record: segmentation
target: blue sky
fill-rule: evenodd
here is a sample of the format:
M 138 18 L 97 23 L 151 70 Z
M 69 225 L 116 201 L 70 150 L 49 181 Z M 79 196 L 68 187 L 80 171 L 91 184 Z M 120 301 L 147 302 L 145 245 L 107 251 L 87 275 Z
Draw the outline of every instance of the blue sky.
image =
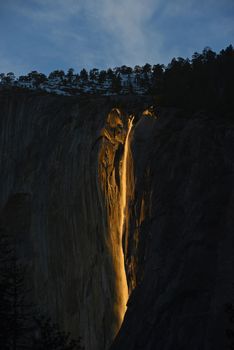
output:
M 55 69 L 62 69 L 66 71 L 69 67 L 73 67 L 78 73 L 83 67 L 90 69 L 95 67 L 100 69 L 119 66 L 124 64 L 129 66 L 142 65 L 147 62 L 152 64 L 159 63 L 167 64 L 173 57 L 190 57 L 194 51 L 201 51 L 206 45 L 217 51 L 230 44 L 234 44 L 234 0 L 5 0 L 0 0 L 0 73 L 12 71 L 18 75 L 27 73 L 32 70 L 37 70 L 46 74 Z

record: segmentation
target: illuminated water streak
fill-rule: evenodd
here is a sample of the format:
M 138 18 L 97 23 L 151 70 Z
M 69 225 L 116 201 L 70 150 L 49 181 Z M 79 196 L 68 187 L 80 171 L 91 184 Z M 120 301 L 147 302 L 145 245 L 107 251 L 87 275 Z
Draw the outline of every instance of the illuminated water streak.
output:
M 125 141 L 123 158 L 122 162 L 121 181 L 121 200 L 120 207 L 121 205 L 120 224 L 120 230 L 121 238 L 122 240 L 124 226 L 125 222 L 125 216 L 127 197 L 127 165 L 129 149 L 129 137 L 133 124 L 134 117 L 133 117 L 128 120 L 128 129 Z
M 122 300 L 121 306 L 122 305 L 120 313 L 122 320 L 126 311 L 126 306 L 128 298 L 128 288 L 125 268 L 124 257 L 122 246 L 122 240 L 124 228 L 126 217 L 127 193 L 127 173 L 128 165 L 129 143 L 129 137 L 133 124 L 133 118 L 128 119 L 128 129 L 125 141 L 123 157 L 122 162 L 120 192 L 120 219 L 119 224 L 120 238 L 121 252 L 120 250 L 121 270 L 120 274 L 121 278 Z

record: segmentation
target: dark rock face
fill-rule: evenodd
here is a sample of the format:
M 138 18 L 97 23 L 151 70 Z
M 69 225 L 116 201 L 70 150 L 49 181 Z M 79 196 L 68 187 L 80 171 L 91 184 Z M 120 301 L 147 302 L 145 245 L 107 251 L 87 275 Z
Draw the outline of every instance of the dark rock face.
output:
M 36 305 L 40 307 L 42 313 L 48 314 L 66 330 L 70 331 L 74 337 L 81 335 L 86 350 L 103 350 L 109 348 L 121 324 L 127 301 L 127 282 L 124 270 L 124 259 L 121 243 L 119 226 L 120 176 L 124 141 L 126 137 L 127 113 L 110 112 L 116 104 L 120 107 L 128 104 L 129 108 L 137 109 L 148 101 L 143 98 L 67 98 L 43 94 L 26 92 L 2 91 L 0 98 L 1 123 L 0 128 L 0 181 L 1 185 L 0 200 L 0 225 L 16 237 L 17 247 L 21 258 L 28 268 L 30 284 Z M 125 283 L 126 290 L 123 294 L 122 287 Z
M 1 169 L 0 179 L 1 185 L 0 201 L 1 205 L 1 225 L 16 236 L 20 254 L 27 266 L 31 276 L 31 285 L 36 303 L 44 313 L 50 315 L 75 337 L 81 335 L 87 349 L 103 349 L 113 340 L 112 327 L 112 286 L 107 276 L 113 274 L 104 248 L 106 227 L 105 222 L 105 213 L 102 208 L 96 183 L 98 147 L 93 146 L 105 121 L 108 111 L 103 101 L 98 104 L 94 101 L 79 103 L 74 99 L 66 99 L 53 96 L 25 93 L 2 93 L 0 98 L 1 112 L 1 135 L 0 139 Z
M 157 118 L 142 111 L 153 102 L 147 97 L 78 98 L 51 96 L 45 94 L 3 91 L 0 95 L 0 223 L 16 236 L 21 256 L 29 268 L 34 296 L 42 311 L 47 312 L 74 336 L 82 335 L 86 350 L 103 350 L 109 348 L 119 326 L 115 308 L 120 299 L 118 259 L 119 255 L 118 225 L 120 188 L 121 162 L 128 115 L 134 112 L 136 123 L 131 134 L 132 161 L 134 166 L 134 182 L 130 174 L 131 168 L 128 163 L 127 194 L 128 202 L 123 240 L 126 273 L 130 294 L 127 311 L 121 328 L 111 348 L 115 350 L 155 349 L 166 350 L 218 350 L 227 348 L 225 337 L 226 317 L 223 304 L 234 301 L 234 237 L 233 233 L 234 221 L 234 125 L 226 121 L 210 119 L 201 114 L 184 118 L 172 109 L 157 111 Z M 114 106 L 121 109 L 120 118 L 109 114 Z
M 212 120 L 203 115 L 196 115 L 186 119 L 176 116 L 172 110 L 166 112 L 160 111 L 158 120 L 142 119 L 136 125 L 132 141 L 136 183 L 135 188 L 135 199 L 132 210 L 134 213 L 131 228 L 132 242 L 137 241 L 133 250 L 138 259 L 137 272 L 137 286 L 130 297 L 127 312 L 121 329 L 111 349 L 116 350 L 155 349 L 165 350 L 174 349 L 195 350 L 207 349 L 218 350 L 227 348 L 225 332 L 227 325 L 224 304 L 234 300 L 234 256 L 233 252 L 234 242 L 234 194 L 233 190 L 234 178 L 234 125 L 221 120 Z M 147 206 L 144 217 L 137 231 L 136 229 L 145 195 L 147 200 Z

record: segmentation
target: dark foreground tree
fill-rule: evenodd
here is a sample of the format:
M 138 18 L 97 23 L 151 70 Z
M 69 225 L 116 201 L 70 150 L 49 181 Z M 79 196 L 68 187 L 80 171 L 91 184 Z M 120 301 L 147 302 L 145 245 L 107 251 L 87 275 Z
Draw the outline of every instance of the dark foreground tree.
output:
M 20 261 L 17 256 L 16 245 L 13 238 L 0 227 L 0 350 L 24 350 L 28 349 L 33 350 L 82 350 L 80 339 L 76 340 L 72 339 L 69 333 L 61 331 L 58 325 L 51 322 L 49 318 L 43 317 L 34 318 L 37 313 L 35 305 L 29 302 L 31 298 L 30 292 L 26 286 L 26 279 L 27 275 L 25 266 Z
M 30 343 L 30 339 L 32 330 L 32 304 L 29 303 L 28 292 L 25 286 L 25 267 L 18 261 L 15 247 L 8 235 L 2 230 L 0 230 L 0 284 L 0 335 L 1 349 L 11 349 L 13 350 L 25 348 L 25 350 Z
M 61 331 L 59 325 L 51 321 L 51 319 L 42 317 L 35 320 L 36 324 L 36 331 L 33 343 L 33 349 L 38 350 L 84 350 L 84 347 L 81 346 L 81 337 L 76 340 L 72 339 L 70 333 L 68 333 Z

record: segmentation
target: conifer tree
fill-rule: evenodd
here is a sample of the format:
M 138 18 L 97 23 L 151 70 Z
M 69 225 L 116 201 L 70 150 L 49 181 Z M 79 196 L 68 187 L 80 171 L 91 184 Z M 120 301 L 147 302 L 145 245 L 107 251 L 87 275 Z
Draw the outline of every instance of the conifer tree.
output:
M 41 317 L 36 319 L 35 320 L 37 328 L 36 336 L 34 337 L 33 346 L 33 350 L 84 350 L 84 347 L 81 346 L 81 340 L 80 336 L 77 340 L 72 339 L 70 333 L 67 333 L 61 330 L 58 324 L 52 322 L 50 318 Z
M 0 333 L 1 349 L 16 350 L 22 348 L 27 348 L 27 346 L 30 342 L 30 338 L 32 330 L 32 305 L 28 301 L 28 292 L 25 286 L 25 268 L 19 261 L 17 257 L 15 245 L 12 242 L 12 238 L 1 229 L 0 232 L 0 308 Z
M 111 91 L 115 93 L 120 93 L 122 88 L 121 81 L 121 79 L 119 75 L 118 76 L 114 75 L 113 74 L 111 81 Z
M 76 340 L 72 339 L 69 333 L 61 331 L 58 325 L 53 323 L 49 318 L 40 316 L 35 318 L 36 312 L 36 306 L 29 302 L 30 298 L 30 292 L 26 287 L 26 279 L 27 275 L 25 266 L 20 261 L 17 256 L 16 245 L 13 238 L 4 230 L 0 226 L 0 350 L 7 350 L 83 350 L 80 337 Z

